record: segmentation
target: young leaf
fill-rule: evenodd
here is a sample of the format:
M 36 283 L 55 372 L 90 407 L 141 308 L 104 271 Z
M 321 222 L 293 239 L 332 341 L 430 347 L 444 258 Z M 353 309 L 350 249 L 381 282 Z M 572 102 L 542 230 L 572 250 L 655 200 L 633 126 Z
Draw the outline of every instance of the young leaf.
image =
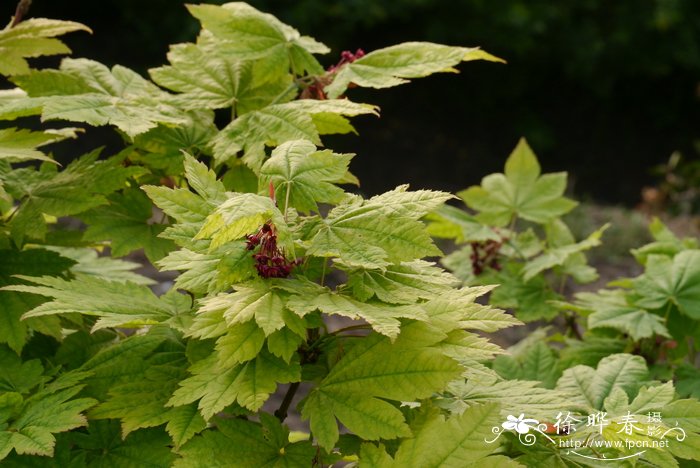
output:
M 231 2 L 221 6 L 211 5 L 188 5 L 189 12 L 200 21 L 203 27 L 219 38 L 226 40 L 224 50 L 235 57 L 242 59 L 257 59 L 264 58 L 268 65 L 264 71 L 270 74 L 287 72 L 290 68 L 296 74 L 302 74 L 306 71 L 319 75 L 323 70 L 311 54 L 316 53 L 327 53 L 330 49 L 307 36 L 300 36 L 299 32 L 269 14 L 262 13 L 251 6 L 241 2 Z
M 350 63 L 344 64 L 334 76 L 331 84 L 324 89 L 330 98 L 335 98 L 343 94 L 351 82 L 361 87 L 383 88 L 395 86 L 408 82 L 407 79 L 423 77 L 439 72 L 457 72 L 453 67 L 463 61 L 478 59 L 493 61 L 503 61 L 475 48 L 454 47 L 426 42 L 407 42 L 401 44 L 373 51 Z
M 399 335 L 401 322 L 398 318 L 408 318 L 420 320 L 426 320 L 427 316 L 422 308 L 417 305 L 389 305 L 379 302 L 361 302 L 340 294 L 328 292 L 323 292 L 311 298 L 300 296 L 293 296 L 286 305 L 300 316 L 317 309 L 326 314 L 344 316 L 355 320 L 361 318 L 367 321 L 375 331 L 393 339 Z
M 492 174 L 484 178 L 481 186 L 473 186 L 458 194 L 468 206 L 478 211 L 477 219 L 487 224 L 503 227 L 507 225 L 516 216 L 540 224 L 544 224 L 568 212 L 575 207 L 576 203 L 562 196 L 566 188 L 566 173 L 553 173 L 540 176 L 541 170 L 536 157 L 525 140 L 522 138 L 506 162 L 505 173 Z
M 377 114 L 376 108 L 370 105 L 353 103 L 347 100 L 330 100 L 322 101 L 304 99 L 282 104 L 276 104 L 242 115 L 224 128 L 213 140 L 215 161 L 224 162 L 233 157 L 243 150 L 243 161 L 256 172 L 260 169 L 265 157 L 264 150 L 265 146 L 278 146 L 286 141 L 302 139 L 309 141 L 317 146 L 321 145 L 319 133 L 312 119 L 314 115 L 322 113 L 331 113 L 343 116 L 353 116 L 365 114 Z
M 584 240 L 580 242 L 546 249 L 543 254 L 527 262 L 522 270 L 523 278 L 528 281 L 538 275 L 545 270 L 557 266 L 563 265 L 575 255 L 596 246 L 600 245 L 600 239 L 604 231 L 607 229 L 608 225 L 604 226 L 593 232 Z
M 694 319 L 700 319 L 700 250 L 687 250 L 676 255 L 672 260 L 666 256 L 650 255 L 647 259 L 645 274 L 634 281 L 636 291 L 643 297 L 635 302 L 640 307 L 655 309 L 663 307 L 669 302 L 675 304 L 682 313 Z
M 628 395 L 635 394 L 637 390 L 644 382 L 648 375 L 647 366 L 642 357 L 626 354 L 615 354 L 601 360 L 596 369 L 581 365 L 566 369 L 557 383 L 556 389 L 571 393 L 576 395 L 574 402 L 595 410 L 603 409 L 603 402 L 611 393 L 614 389 L 619 388 L 625 391 Z
M 92 32 L 88 27 L 79 23 L 41 18 L 32 18 L 20 22 L 12 27 L 8 26 L 0 31 L 0 55 L 4 58 L 0 63 L 0 74 L 5 76 L 25 74 L 31 71 L 25 58 L 71 53 L 71 50 L 66 45 L 54 37 L 78 30 Z
M 203 108 L 214 109 L 233 107 L 237 116 L 269 105 L 287 90 L 292 83 L 291 76 L 287 74 L 275 75 L 272 79 L 262 74 L 252 61 L 242 61 L 231 54 L 225 52 L 225 44 L 204 33 L 196 45 L 192 43 L 172 45 L 167 57 L 171 65 L 149 70 L 150 75 L 157 84 L 181 93 L 173 101 L 182 107 L 195 110 Z
M 610 291 L 601 289 L 597 294 L 589 293 L 577 293 L 577 304 L 591 312 L 588 318 L 588 325 L 590 329 L 603 328 L 613 328 L 627 334 L 634 340 L 651 337 L 655 334 L 668 337 L 670 336 L 664 324 L 663 318 L 638 307 L 629 304 L 625 293 L 621 290 Z
M 445 193 L 428 191 L 406 192 L 406 187 L 401 187 L 393 191 L 367 200 L 353 199 L 334 208 L 319 224 L 313 231 L 307 252 L 311 255 L 327 257 L 337 257 L 348 266 L 371 269 L 384 268 L 390 264 L 413 260 L 432 255 L 440 255 L 439 251 L 425 231 L 423 224 L 415 220 L 451 197 Z M 377 217 L 382 217 L 383 223 L 376 223 Z
M 259 181 L 260 193 L 267 193 L 270 183 L 274 186 L 276 196 L 280 202 L 284 203 L 283 208 L 293 207 L 304 214 L 313 211 L 319 212 L 317 203 L 338 203 L 344 196 L 344 191 L 333 184 L 342 183 L 347 172 L 352 155 L 336 154 L 330 151 L 317 151 L 314 144 L 305 140 L 287 141 L 273 150 L 272 155 L 261 167 Z
M 450 291 L 459 282 L 455 277 L 434 266 L 430 263 L 420 260 L 405 262 L 399 265 L 389 265 L 385 271 L 377 270 L 355 269 L 348 271 L 349 278 L 347 285 L 352 291 L 353 295 L 361 301 L 366 301 L 375 296 L 383 302 L 395 304 L 411 304 L 421 299 L 430 299 Z

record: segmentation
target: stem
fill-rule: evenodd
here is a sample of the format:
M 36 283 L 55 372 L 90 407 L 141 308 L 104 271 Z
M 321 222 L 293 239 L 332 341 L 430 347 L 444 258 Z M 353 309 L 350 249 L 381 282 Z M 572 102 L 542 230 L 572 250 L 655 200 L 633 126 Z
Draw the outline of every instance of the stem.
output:
M 296 82 L 292 82 L 283 92 L 276 96 L 273 100 L 269 105 L 273 105 L 276 104 L 294 88 L 298 88 L 298 84 Z
M 327 260 L 328 259 L 324 258 L 323 266 L 320 281 L 320 285 L 323 286 L 324 286 L 325 277 L 326 275 Z
M 518 217 L 514 214 L 509 225 L 508 230 L 512 232 L 513 232 L 516 226 L 517 218 Z
M 558 292 L 560 295 L 564 295 L 563 294 L 566 284 L 568 278 L 566 275 L 562 275 L 560 281 Z
M 290 185 L 291 184 L 287 183 L 286 188 L 285 200 L 284 209 L 284 220 L 286 223 L 287 219 L 287 214 L 289 202 L 290 194 L 291 190 L 290 189 Z
M 334 332 L 328 333 L 332 335 L 333 335 L 348 331 L 364 329 L 369 329 L 371 328 L 369 324 L 362 324 L 360 325 L 356 325 L 350 326 L 336 330 Z
M 577 326 L 574 313 L 570 315 L 567 315 L 566 319 L 566 323 L 569 329 L 572 333 L 579 341 L 583 340 L 583 338 Z
M 274 413 L 275 417 L 276 417 L 282 422 L 286 419 L 288 412 L 289 407 L 300 385 L 300 382 L 293 382 L 289 387 L 286 393 L 280 406 Z

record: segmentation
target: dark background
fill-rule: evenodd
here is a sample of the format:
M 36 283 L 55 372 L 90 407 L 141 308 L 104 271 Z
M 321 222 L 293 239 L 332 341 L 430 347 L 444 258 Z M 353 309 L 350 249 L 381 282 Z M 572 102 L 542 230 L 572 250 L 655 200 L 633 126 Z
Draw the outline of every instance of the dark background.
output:
M 388 90 L 350 90 L 351 99 L 381 105 L 381 121 L 367 117 L 356 120 L 360 137 L 349 135 L 325 139 L 333 150 L 358 153 L 352 168 L 362 181 L 364 191 L 371 194 L 408 182 L 415 188 L 437 188 L 455 191 L 477 182 L 489 172 L 502 170 L 503 162 L 521 135 L 527 138 L 547 171 L 569 170 L 576 196 L 612 203 L 636 204 L 642 185 L 653 183 L 649 168 L 666 160 L 673 150 L 681 150 L 687 158 L 698 158 L 692 146 L 700 137 L 700 0 L 575 0 L 560 2 L 549 0 L 297 0 L 257 0 L 249 3 L 327 44 L 334 52 L 320 59 L 325 66 L 336 62 L 341 50 L 361 48 L 367 51 L 409 40 L 434 41 L 453 45 L 478 46 L 509 61 L 507 65 L 473 61 L 460 66 L 461 75 L 439 74 Z M 77 57 L 84 56 L 112 65 L 120 63 L 145 74 L 148 68 L 164 63 L 168 44 L 194 40 L 198 26 L 179 0 L 35 0 L 28 15 L 80 21 L 94 29 L 93 38 L 78 32 L 65 38 Z M 2 0 L 2 15 L 11 16 L 15 1 Z

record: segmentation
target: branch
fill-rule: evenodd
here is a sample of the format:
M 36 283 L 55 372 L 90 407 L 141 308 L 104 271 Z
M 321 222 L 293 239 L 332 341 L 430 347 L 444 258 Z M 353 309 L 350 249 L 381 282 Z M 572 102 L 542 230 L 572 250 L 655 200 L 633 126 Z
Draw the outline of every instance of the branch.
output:
M 289 407 L 300 385 L 300 382 L 293 382 L 289 387 L 287 391 L 279 408 L 274 412 L 274 416 L 278 418 L 282 422 L 286 419 Z

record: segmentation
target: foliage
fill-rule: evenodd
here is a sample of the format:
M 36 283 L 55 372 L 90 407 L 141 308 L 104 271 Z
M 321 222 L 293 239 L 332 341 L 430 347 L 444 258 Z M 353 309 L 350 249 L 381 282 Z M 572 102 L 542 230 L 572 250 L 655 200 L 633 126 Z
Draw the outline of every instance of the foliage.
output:
M 348 169 L 353 156 L 322 148 L 322 135 L 354 132 L 351 117 L 377 114 L 379 109 L 344 97 L 354 87 L 384 88 L 438 72 L 453 71 L 463 60 L 500 60 L 478 49 L 413 42 L 368 52 L 343 52 L 341 62 L 325 70 L 315 56 L 329 50 L 322 44 L 245 3 L 189 6 L 203 27 L 196 42 L 171 46 L 167 65 L 150 70 L 151 81 L 122 66 L 107 67 L 89 59 L 63 59 L 58 69 L 23 69 L 25 57 L 68 51 L 53 36 L 85 27 L 51 20 L 12 21 L 0 39 L 25 31 L 33 36 L 11 46 L 18 65 L 5 73 L 18 88 L 1 93 L 0 118 L 11 121 L 24 117 L 115 127 L 125 146 L 119 153 L 102 155 L 98 148 L 62 168 L 41 147 L 77 136 L 74 127 L 33 132 L 13 127 L 0 132 L 0 296 L 4 305 L 0 319 L 0 459 L 9 466 L 53 464 L 60 466 L 323 466 L 345 461 L 361 466 L 520 466 L 540 456 L 514 446 L 511 439 L 484 442 L 500 420 L 526 406 L 543 418 L 565 408 L 580 416 L 604 409 L 616 417 L 664 408 L 687 429 L 692 444 L 644 456 L 651 463 L 697 458 L 697 400 L 676 398 L 673 382 L 656 382 L 634 345 L 651 336 L 681 336 L 697 319 L 698 247 L 654 225 L 657 242 L 634 252 L 647 269 L 642 277 L 622 283 L 622 292 L 604 292 L 565 303 L 548 276 L 589 282 L 595 275 L 582 253 L 599 244 L 604 227 L 577 243 L 560 217 L 576 205 L 565 196 L 566 174 L 545 174 L 524 141 L 508 160 L 504 174 L 494 174 L 458 195 L 479 212 L 476 217 L 444 204 L 455 197 L 445 192 L 400 187 L 369 198 L 346 189 L 360 182 Z M 547 346 L 542 330 L 508 353 L 483 335 L 522 323 L 498 307 L 512 307 L 523 322 L 570 310 L 570 329 L 580 334 L 579 316 L 589 317 L 587 337 L 561 350 Z M 169 290 L 134 271 L 138 265 L 118 258 L 142 249 L 150 264 L 178 274 Z M 428 259 L 443 255 L 430 234 L 469 244 L 443 260 L 454 275 Z M 309 432 L 293 433 L 284 424 L 291 410 L 308 422 Z M 686 363 L 677 391 L 692 389 L 693 363 Z M 672 372 L 683 358 L 680 351 L 658 361 Z M 586 301 L 604 304 L 612 309 L 601 316 L 586 311 Z M 291 404 L 303 383 L 304 396 L 295 408 Z M 604 327 L 619 330 L 619 335 L 597 334 Z M 660 310 L 668 311 L 664 321 L 650 316 Z

